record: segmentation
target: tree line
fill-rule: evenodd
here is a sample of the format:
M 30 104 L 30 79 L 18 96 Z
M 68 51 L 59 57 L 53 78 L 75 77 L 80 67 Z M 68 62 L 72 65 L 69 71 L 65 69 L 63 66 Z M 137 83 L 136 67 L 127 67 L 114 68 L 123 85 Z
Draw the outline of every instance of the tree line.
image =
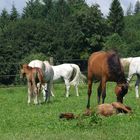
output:
M 13 75 L 18 73 L 18 67 L 10 64 L 13 63 L 25 63 L 37 58 L 40 59 L 48 59 L 51 55 L 55 60 L 72 59 L 88 59 L 89 55 L 95 51 L 104 50 L 114 49 L 118 52 L 121 57 L 139 56 L 140 52 L 140 40 L 139 42 L 140 34 L 139 28 L 140 14 L 140 4 L 138 0 L 136 3 L 135 8 L 133 13 L 131 3 L 125 16 L 119 0 L 113 0 L 110 6 L 109 12 L 108 16 L 105 17 L 101 11 L 99 5 L 95 4 L 90 6 L 83 0 L 44 0 L 40 2 L 40 0 L 29 0 L 24 8 L 22 13 L 20 15 L 13 3 L 10 14 L 6 9 L 2 10 L 0 17 L 0 53 L 1 51 L 0 60 L 0 65 L 3 67 L 0 70 L 0 75 Z M 10 84 L 15 81 L 16 77 L 0 77 L 0 84 Z

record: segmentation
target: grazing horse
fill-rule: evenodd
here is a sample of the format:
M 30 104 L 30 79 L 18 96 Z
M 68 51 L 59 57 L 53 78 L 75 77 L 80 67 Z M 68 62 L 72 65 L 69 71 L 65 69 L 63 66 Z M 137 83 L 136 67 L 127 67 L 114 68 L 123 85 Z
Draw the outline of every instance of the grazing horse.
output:
M 80 82 L 80 81 L 84 81 L 84 79 L 86 79 L 84 75 L 82 74 L 78 65 L 74 64 L 70 64 L 66 63 L 68 64 L 64 64 L 53 66 L 52 67 L 52 68 L 54 72 L 53 81 L 57 80 L 61 78 L 63 78 L 65 83 L 66 89 L 66 97 L 69 97 L 69 93 L 70 85 L 74 85 L 75 87 L 77 97 L 78 95 L 79 97 L 78 86 Z M 28 64 L 28 65 L 32 67 L 40 67 L 38 68 L 42 67 L 39 65 L 40 60 L 34 60 L 32 61 Z M 51 92 L 52 96 L 54 96 L 53 91 L 52 93 L 52 89 Z M 48 61 L 44 61 L 45 64 L 47 62 L 48 64 Z M 43 92 L 44 95 L 44 90 L 42 90 Z
M 134 75 L 138 76 L 137 77 L 137 79 L 135 85 L 135 90 L 136 98 L 139 98 L 139 90 L 138 92 L 140 81 L 140 57 L 132 57 L 128 58 L 123 58 L 122 57 L 121 62 L 124 67 L 126 67 L 126 64 L 125 66 L 126 62 L 128 67 L 129 65 L 129 69 L 127 81 L 129 84 L 131 80 Z
M 74 85 L 75 86 L 76 94 L 78 97 L 79 95 L 78 90 L 78 86 L 80 82 L 80 81 L 84 81 L 85 77 L 81 72 L 79 66 L 75 64 L 71 64 L 65 63 L 67 64 L 64 64 L 53 66 L 52 67 L 54 71 L 54 75 L 53 80 L 57 80 L 58 79 L 63 78 L 65 83 L 66 89 L 66 97 L 69 97 L 69 93 L 70 85 Z
M 133 57 L 128 57 L 130 58 L 122 58 L 120 59 L 121 63 L 124 68 L 129 67 L 131 60 L 132 62 Z
M 39 68 L 33 68 L 28 66 L 28 64 L 23 64 L 21 70 L 20 75 L 21 79 L 25 74 L 27 79 L 28 85 L 28 103 L 32 102 L 31 101 L 31 97 L 34 95 L 35 96 L 34 103 L 37 104 L 38 104 L 38 98 L 41 86 L 42 85 L 44 84 L 43 73 L 41 69 Z
M 123 98 L 127 92 L 128 90 L 128 85 L 125 77 L 123 68 L 120 62 L 120 60 L 117 54 L 113 51 L 103 52 L 105 51 L 99 51 L 101 52 L 96 52 L 92 54 L 89 58 L 88 63 L 88 98 L 87 109 L 91 108 L 90 107 L 90 98 L 92 90 L 92 87 L 93 77 L 100 81 L 100 83 L 98 89 L 98 105 L 100 102 L 100 98 L 102 94 L 102 102 L 103 104 L 106 96 L 106 82 L 109 81 L 116 82 L 117 84 L 115 90 L 116 95 L 117 97 L 117 101 L 122 103 L 123 102 Z
M 38 68 L 42 69 L 43 73 L 43 77 L 45 82 L 46 83 L 42 86 L 43 90 L 44 101 L 46 101 L 48 97 L 48 102 L 50 99 L 50 95 L 54 93 L 50 92 L 52 91 L 53 80 L 54 72 L 51 65 L 50 65 L 48 61 L 33 60 L 27 65 L 33 68 L 37 67 Z

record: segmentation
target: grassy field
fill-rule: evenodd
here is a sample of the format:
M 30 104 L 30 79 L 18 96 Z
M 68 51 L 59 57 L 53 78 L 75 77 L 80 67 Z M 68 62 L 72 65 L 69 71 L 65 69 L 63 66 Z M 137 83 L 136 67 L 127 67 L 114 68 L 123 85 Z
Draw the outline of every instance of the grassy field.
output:
M 63 112 L 72 112 L 77 115 L 77 114 L 81 114 L 85 111 L 86 107 L 87 99 L 87 85 L 80 85 L 79 91 L 80 93 L 80 97 L 76 97 L 75 91 L 73 86 L 70 91 L 71 95 L 69 98 L 65 98 L 64 94 L 65 88 L 63 84 L 54 85 L 54 91 L 55 97 L 50 100 L 52 102 L 40 105 L 27 105 L 27 87 L 18 87 L 4 88 L 0 88 L 0 140 L 61 140 L 120 140 L 136 140 L 140 139 L 140 134 L 139 136 L 140 128 L 140 99 L 135 98 L 134 88 L 134 84 L 132 84 L 132 89 L 128 93 L 124 101 L 125 104 L 131 106 L 133 110 L 133 114 L 129 115 L 118 115 L 110 117 L 100 117 L 96 115 L 89 117 L 84 117 L 82 116 L 77 119 L 68 121 L 59 119 L 59 114 Z M 105 102 L 110 103 L 116 101 L 116 98 L 114 92 L 114 83 L 107 83 L 107 96 Z M 92 94 L 91 102 L 91 106 L 94 107 L 97 105 L 97 94 L 96 92 L 97 84 L 93 86 L 94 94 Z

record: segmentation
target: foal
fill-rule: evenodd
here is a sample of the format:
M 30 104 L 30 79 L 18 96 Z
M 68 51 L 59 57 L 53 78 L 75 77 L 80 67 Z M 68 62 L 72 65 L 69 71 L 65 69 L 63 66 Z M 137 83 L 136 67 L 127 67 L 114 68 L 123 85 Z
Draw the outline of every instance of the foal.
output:
M 88 96 L 87 109 L 91 108 L 90 107 L 90 98 L 92 90 L 92 85 L 93 77 L 94 77 L 100 81 L 100 83 L 98 89 L 98 105 L 100 102 L 100 98 L 102 94 L 102 102 L 103 104 L 106 96 L 106 82 L 109 81 L 116 82 L 117 84 L 115 90 L 116 95 L 117 97 L 117 101 L 122 103 L 123 102 L 123 98 L 127 92 L 128 90 L 128 86 L 127 82 L 125 78 L 124 72 L 120 62 L 120 60 L 118 56 L 115 52 L 111 51 L 107 52 L 101 51 L 100 52 L 96 52 L 91 55 L 88 61 Z
M 34 94 L 35 97 L 34 102 L 36 104 L 38 104 L 38 97 L 40 92 L 41 86 L 42 85 L 44 85 L 44 82 L 42 70 L 39 68 L 33 68 L 29 66 L 27 65 L 29 64 L 23 64 L 20 72 L 20 76 L 21 78 L 25 75 L 26 75 L 28 86 L 28 104 L 31 103 L 31 98 Z

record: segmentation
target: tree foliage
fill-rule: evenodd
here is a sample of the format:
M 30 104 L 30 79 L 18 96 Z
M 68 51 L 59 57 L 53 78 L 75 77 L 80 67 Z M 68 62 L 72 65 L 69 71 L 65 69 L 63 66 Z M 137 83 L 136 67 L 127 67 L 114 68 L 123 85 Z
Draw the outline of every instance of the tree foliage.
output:
M 135 6 L 134 13 L 136 14 L 140 13 L 140 1 L 138 0 L 137 0 Z
M 133 7 L 132 3 L 130 3 L 128 9 L 127 7 L 126 15 L 128 16 L 133 14 Z
M 113 32 L 115 33 L 119 33 L 117 34 L 122 35 L 122 33 L 124 29 L 124 13 L 119 1 L 120 0 L 113 0 L 112 5 L 111 3 L 110 11 L 108 17 L 108 21 L 110 28 L 111 33 Z
M 10 19 L 10 15 L 8 13 L 6 9 L 3 9 L 1 13 L 0 20 L 0 27 L 2 31 L 4 27 L 8 24 Z
M 19 18 L 19 14 L 15 6 L 13 5 L 12 4 L 12 8 L 10 16 L 10 20 L 14 21 L 18 19 Z
M 104 17 L 100 10 L 100 8 L 97 4 L 89 6 L 85 0 L 42 0 L 42 2 L 39 0 L 29 0 L 21 15 L 20 15 L 13 4 L 10 14 L 5 9 L 1 12 L 0 19 L 0 53 L 1 51 L 0 60 L 2 69 L 0 69 L 0 84 L 9 84 L 13 83 L 16 78 L 16 83 L 18 80 L 14 75 L 19 73 L 19 64 L 26 62 L 27 63 L 33 59 L 47 59 L 50 57 L 54 57 L 54 61 L 56 60 L 73 59 L 88 59 L 89 55 L 95 51 L 104 50 L 108 50 L 113 49 L 117 50 L 121 57 L 134 56 L 140 55 L 139 47 L 140 43 L 139 39 L 140 37 L 139 24 L 140 18 L 140 14 L 135 14 L 131 16 L 123 17 L 123 11 L 118 0 L 113 0 L 108 17 Z M 2 75 L 13 75 L 12 77 Z

